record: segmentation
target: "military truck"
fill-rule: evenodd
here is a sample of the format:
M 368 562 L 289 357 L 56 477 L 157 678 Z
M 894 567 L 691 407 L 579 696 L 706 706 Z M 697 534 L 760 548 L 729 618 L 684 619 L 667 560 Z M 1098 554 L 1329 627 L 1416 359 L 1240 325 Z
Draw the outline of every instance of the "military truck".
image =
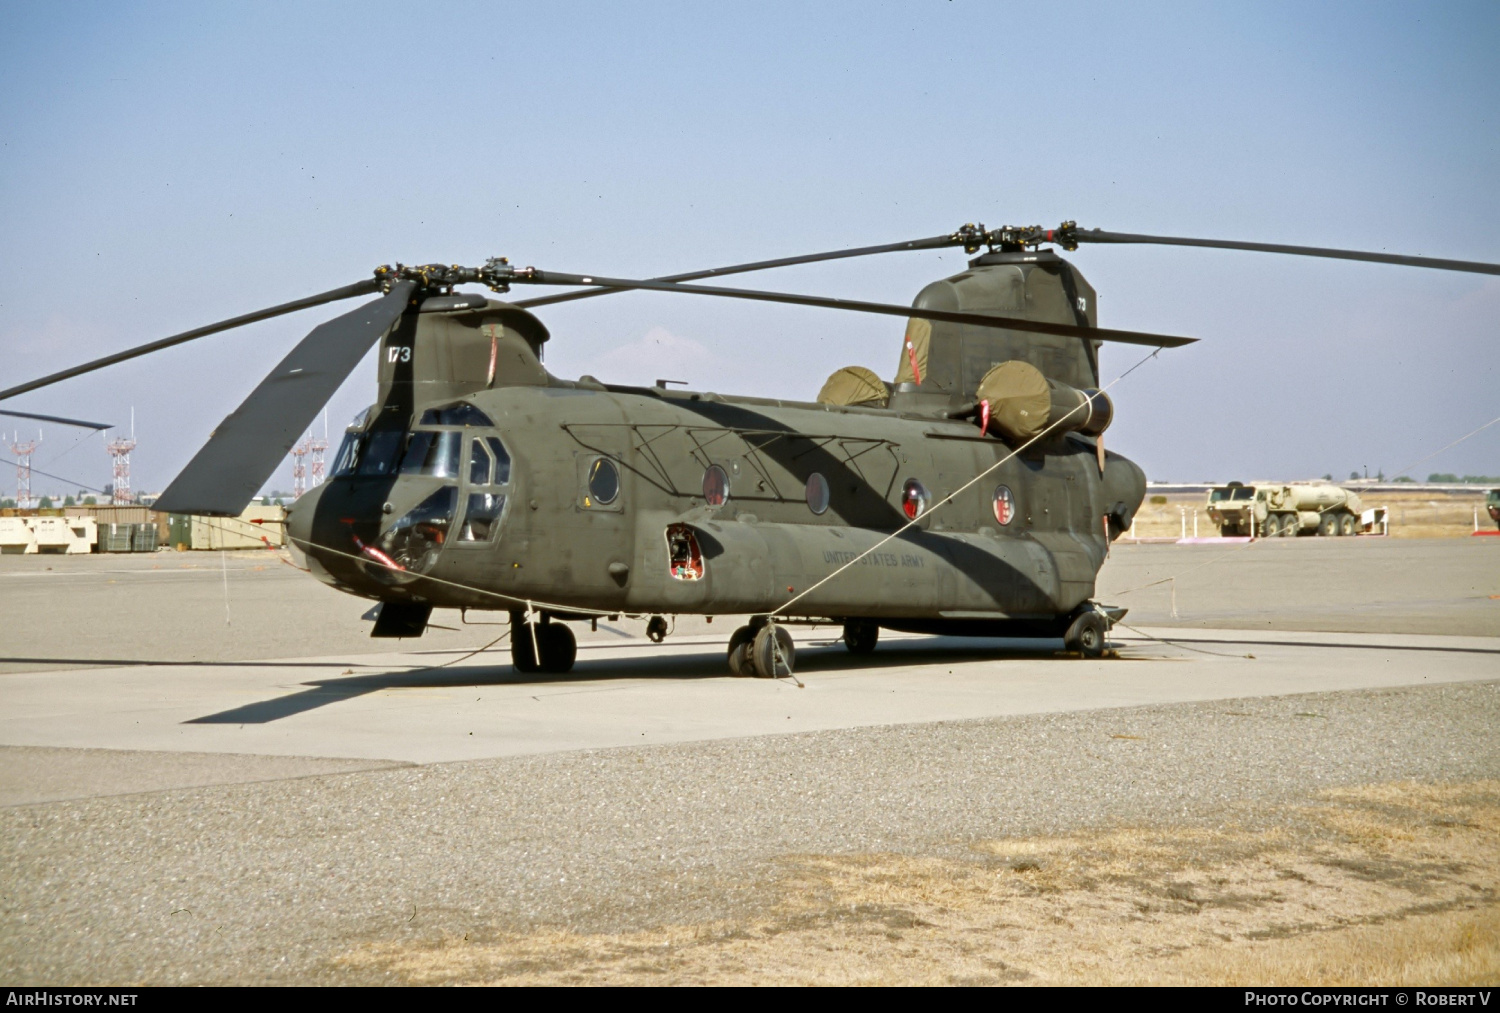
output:
M 1486 498 L 1486 506 L 1489 517 L 1495 522 L 1498 528 L 1500 528 L 1500 487 L 1489 491 Z
M 1208 514 L 1224 536 L 1255 535 L 1262 537 L 1290 537 L 1305 533 L 1327 536 L 1354 535 L 1361 530 L 1362 503 L 1358 495 L 1335 485 L 1319 482 L 1277 484 L 1232 482 L 1210 490 L 1207 506 Z

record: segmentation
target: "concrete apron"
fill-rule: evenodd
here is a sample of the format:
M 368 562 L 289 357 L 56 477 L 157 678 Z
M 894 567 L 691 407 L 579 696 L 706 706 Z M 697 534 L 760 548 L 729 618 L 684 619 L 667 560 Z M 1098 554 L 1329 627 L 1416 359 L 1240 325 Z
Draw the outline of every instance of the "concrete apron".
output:
M 804 683 L 728 677 L 721 636 L 676 637 L 659 646 L 640 640 L 581 643 L 577 668 L 567 676 L 520 676 L 511 669 L 506 647 L 441 668 L 463 653 L 410 651 L 381 655 L 20 673 L 0 677 L 0 745 L 235 754 L 421 763 L 830 729 L 1276 695 L 1491 680 L 1500 675 L 1500 638 L 1415 635 L 1147 629 L 1169 645 L 1120 628 L 1110 637 L 1121 657 L 1089 661 L 1061 656 L 1054 641 L 988 641 L 885 635 L 875 655 L 855 660 L 837 640 L 837 630 L 797 630 L 797 677 Z

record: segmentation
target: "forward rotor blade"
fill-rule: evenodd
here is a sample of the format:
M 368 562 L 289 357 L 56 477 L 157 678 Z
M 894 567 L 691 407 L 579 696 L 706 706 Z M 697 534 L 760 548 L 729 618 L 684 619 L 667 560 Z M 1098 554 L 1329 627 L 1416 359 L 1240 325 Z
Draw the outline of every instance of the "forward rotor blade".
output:
M 1195 342 L 1196 338 L 1102 328 L 1091 328 L 983 314 L 918 308 L 853 300 L 648 280 L 638 280 L 554 273 L 527 268 L 516 276 L 515 281 L 559 285 L 597 285 L 609 289 L 630 289 L 702 295 L 787 304 L 964 324 L 1159 347 L 1178 347 Z
M 780 268 L 818 262 L 859 257 L 891 252 L 903 252 L 944 248 L 962 245 L 964 238 L 961 234 L 950 234 L 908 241 L 747 263 L 650 279 L 657 282 L 679 282 Z M 613 287 L 596 287 L 581 291 L 541 297 L 519 301 L 515 305 L 527 308 L 587 298 L 622 291 Z
M 367 352 L 394 325 L 407 306 L 416 285 L 410 281 L 400 281 L 385 296 L 314 328 L 219 426 L 210 439 L 153 505 L 157 511 L 237 517 L 266 481 L 310 423 Z
M 1069 238 L 1079 243 L 1122 244 L 1146 244 L 1212 248 L 1380 263 L 1474 273 L 1500 275 L 1500 264 L 1292 245 L 1145 235 L 1080 229 L 1069 234 Z
M 380 288 L 376 280 L 370 279 L 337 289 L 215 323 L 119 352 L 0 391 L 0 401 L 121 362 L 219 332 L 326 303 L 373 293 Z
M 0 415 L 51 422 L 67 425 L 98 430 L 106 430 L 113 428 L 113 424 L 105 424 L 49 415 L 6 410 L 0 410 Z

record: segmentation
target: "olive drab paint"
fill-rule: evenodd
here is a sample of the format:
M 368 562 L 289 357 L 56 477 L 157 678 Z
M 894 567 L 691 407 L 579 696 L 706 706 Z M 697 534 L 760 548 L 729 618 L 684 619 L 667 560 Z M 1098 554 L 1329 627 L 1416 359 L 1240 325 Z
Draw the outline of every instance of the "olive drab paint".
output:
M 981 379 L 1001 362 L 1019 361 L 1072 388 L 1098 387 L 1096 341 L 922 320 L 920 383 L 900 372 L 891 386 L 863 368 L 854 373 L 869 390 L 846 395 L 837 376 L 827 404 L 553 378 L 540 361 L 548 330 L 525 309 L 475 296 L 439 295 L 416 301 L 381 342 L 377 401 L 349 433 L 354 463 L 294 504 L 288 530 L 317 577 L 343 590 L 411 609 L 454 607 L 513 611 L 532 601 L 549 617 L 564 619 L 596 614 L 741 614 L 870 621 L 896 630 L 1057 636 L 1089 601 L 1110 540 L 1128 527 L 1144 495 L 1144 474 L 1131 461 L 1109 452 L 1101 469 L 1095 438 L 1059 428 L 1014 457 L 1017 442 L 954 411 L 973 402 Z M 923 289 L 916 304 L 1092 327 L 1094 291 L 1064 259 L 1045 253 L 986 253 L 961 274 Z M 917 523 L 873 552 L 867 551 L 908 522 L 902 495 L 910 482 L 926 492 Z M 504 484 L 475 464 L 503 453 L 510 463 Z M 469 524 L 472 501 L 491 511 L 499 501 L 499 518 Z M 1009 455 L 993 475 L 946 502 L 956 490 Z M 817 586 L 785 613 L 789 592 Z M 858 562 L 836 578 L 818 583 L 855 558 Z

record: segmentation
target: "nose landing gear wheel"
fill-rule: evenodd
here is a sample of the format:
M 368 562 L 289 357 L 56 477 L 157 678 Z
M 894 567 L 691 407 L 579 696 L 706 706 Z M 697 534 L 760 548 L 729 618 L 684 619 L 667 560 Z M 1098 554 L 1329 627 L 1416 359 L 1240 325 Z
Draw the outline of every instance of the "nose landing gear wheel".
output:
M 756 634 L 750 650 L 756 675 L 765 678 L 791 676 L 794 666 L 794 648 L 791 636 L 783 627 L 768 624 L 760 629 Z
M 1100 658 L 1104 653 L 1107 629 L 1106 619 L 1097 612 L 1090 610 L 1080 613 L 1065 633 L 1064 642 L 1066 650 L 1079 654 L 1086 658 Z
M 872 653 L 876 647 L 879 635 L 879 626 L 874 623 L 858 620 L 850 620 L 844 624 L 842 636 L 843 642 L 851 654 L 864 655 Z

